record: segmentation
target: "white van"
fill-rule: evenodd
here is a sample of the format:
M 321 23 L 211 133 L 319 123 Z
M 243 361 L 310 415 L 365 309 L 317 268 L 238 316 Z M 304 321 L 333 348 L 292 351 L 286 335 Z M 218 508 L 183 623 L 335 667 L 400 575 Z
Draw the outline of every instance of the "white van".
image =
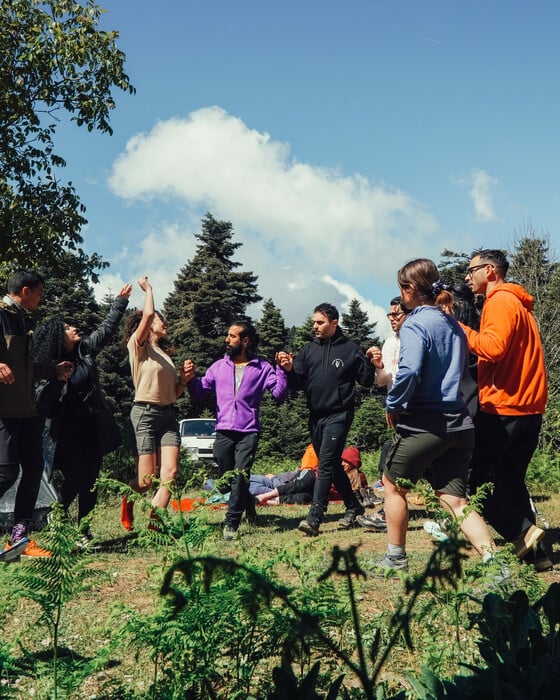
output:
M 181 445 L 193 461 L 208 461 L 213 460 L 213 445 L 215 437 L 215 420 L 206 418 L 195 418 L 191 419 L 181 419 L 179 422 L 181 441 Z

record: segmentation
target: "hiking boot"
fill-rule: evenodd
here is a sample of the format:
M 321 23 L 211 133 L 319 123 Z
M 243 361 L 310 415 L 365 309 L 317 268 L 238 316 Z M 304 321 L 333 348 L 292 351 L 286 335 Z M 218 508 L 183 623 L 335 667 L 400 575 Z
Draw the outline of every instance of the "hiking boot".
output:
M 8 563 L 19 560 L 20 557 L 28 545 L 30 541 L 28 538 L 24 537 L 14 544 L 7 542 L 4 550 L 0 551 L 0 563 Z
M 541 543 L 539 543 L 534 550 L 528 553 L 523 559 L 524 563 L 532 565 L 538 573 L 553 570 L 553 563 L 547 554 Z
M 383 559 L 377 562 L 372 573 L 376 576 L 385 578 L 398 577 L 400 573 L 404 573 L 408 572 L 408 559 L 406 555 L 401 557 L 392 557 L 386 554 Z
M 246 519 L 249 524 L 256 527 L 259 523 L 257 514 L 256 509 L 256 499 L 251 495 L 251 501 L 246 510 Z
M 318 536 L 319 532 L 319 522 L 314 520 L 310 520 L 306 518 L 300 522 L 298 526 L 298 530 L 306 534 L 307 536 L 314 537 Z
M 338 525 L 339 529 L 347 530 L 352 528 L 356 526 L 356 514 L 353 510 L 348 510 L 338 521 Z M 299 529 L 302 530 L 301 523 Z
M 128 531 L 133 530 L 134 514 L 133 515 L 134 501 L 129 501 L 125 496 L 121 503 L 121 514 L 120 518 L 122 526 Z
M 363 514 L 361 515 L 357 515 L 355 519 L 356 524 L 363 528 L 367 531 L 376 532 L 387 532 L 387 528 L 386 521 L 382 518 L 378 516 L 368 516 Z
M 370 507 L 374 507 L 379 504 L 383 503 L 383 498 L 379 497 L 372 488 L 361 488 L 359 491 L 359 499 L 362 505 L 366 508 Z
M 534 549 L 539 542 L 545 537 L 545 531 L 539 528 L 535 525 L 532 525 L 517 537 L 513 542 L 516 556 L 520 559 L 523 559 L 530 551 Z
M 22 558 L 48 558 L 52 557 L 52 553 L 46 549 L 42 548 L 34 541 L 30 540 L 27 546 L 22 553 Z
M 223 529 L 223 539 L 226 541 L 232 541 L 237 539 L 238 537 L 238 533 L 236 529 L 228 525 L 225 525 Z

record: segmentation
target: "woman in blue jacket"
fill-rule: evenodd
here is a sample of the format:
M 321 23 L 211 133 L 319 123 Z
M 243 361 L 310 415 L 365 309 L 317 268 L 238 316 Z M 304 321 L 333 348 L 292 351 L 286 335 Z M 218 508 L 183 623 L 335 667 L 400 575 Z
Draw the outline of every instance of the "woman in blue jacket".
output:
M 216 438 L 214 444 L 214 455 L 221 476 L 229 471 L 237 470 L 231 482 L 231 491 L 223 534 L 225 540 L 231 540 L 236 538 L 243 512 L 247 511 L 247 517 L 251 520 L 255 518 L 254 502 L 249 492 L 248 482 L 258 443 L 260 430 L 259 413 L 260 402 L 266 390 L 279 402 L 285 400 L 288 390 L 286 373 L 278 364 L 274 367 L 268 362 L 255 356 L 259 338 L 254 327 L 244 319 L 231 324 L 226 337 L 226 356 L 212 364 L 202 378 L 194 378 L 195 366 L 189 359 L 185 366 L 190 378 L 187 384 L 189 393 L 195 401 L 199 401 L 212 392 L 216 394 L 217 403 L 216 416 Z
M 379 570 L 408 570 L 408 562 L 405 545 L 408 522 L 408 508 L 406 496 L 410 484 L 414 484 L 422 477 L 428 478 L 443 508 L 459 519 L 460 528 L 485 561 L 493 556 L 494 545 L 488 527 L 480 515 L 473 510 L 465 514 L 467 503 L 467 473 L 474 442 L 474 427 L 463 396 L 463 378 L 468 369 L 468 350 L 465 335 L 457 321 L 440 307 L 445 286 L 441 281 L 435 263 L 428 259 L 415 259 L 400 268 L 397 278 L 403 303 L 410 312 L 400 331 L 401 346 L 397 373 L 386 400 L 386 416 L 388 425 L 395 429 L 395 438 L 386 460 L 383 478 L 388 539 L 387 555 L 378 564 Z

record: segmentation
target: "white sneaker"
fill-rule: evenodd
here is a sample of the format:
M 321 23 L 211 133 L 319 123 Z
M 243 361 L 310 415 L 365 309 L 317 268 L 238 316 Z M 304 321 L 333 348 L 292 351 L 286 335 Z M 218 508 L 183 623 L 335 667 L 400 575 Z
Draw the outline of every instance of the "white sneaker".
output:
M 449 536 L 447 534 L 443 529 L 438 522 L 434 521 L 424 521 L 423 527 L 426 533 L 430 535 L 433 539 L 441 542 L 445 542 L 449 540 Z

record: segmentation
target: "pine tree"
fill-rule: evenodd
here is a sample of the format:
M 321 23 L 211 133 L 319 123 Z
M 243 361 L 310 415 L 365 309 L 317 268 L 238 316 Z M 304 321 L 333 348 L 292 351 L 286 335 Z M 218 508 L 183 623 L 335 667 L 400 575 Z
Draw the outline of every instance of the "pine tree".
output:
M 125 447 L 130 447 L 133 438 L 132 429 L 129 418 L 130 410 L 134 397 L 134 390 L 127 351 L 122 342 L 122 330 L 127 316 L 131 312 L 128 308 L 121 323 L 121 332 L 116 334 L 110 343 L 98 354 L 97 361 L 100 381 L 108 403 L 119 426 Z M 101 309 L 103 318 L 109 310 L 114 298 L 111 294 L 104 298 Z
M 292 346 L 294 353 L 296 353 L 305 345 L 313 340 L 315 336 L 312 317 L 311 316 L 306 319 L 302 325 L 292 328 L 288 337 L 289 342 Z
M 169 328 L 169 334 L 176 350 L 176 358 L 179 363 L 188 357 L 194 361 L 200 374 L 211 364 L 223 355 L 225 334 L 230 324 L 237 319 L 246 317 L 246 306 L 261 300 L 257 292 L 257 277 L 251 272 L 236 271 L 241 264 L 231 258 L 242 244 L 233 241 L 234 232 L 231 222 L 217 220 L 208 212 L 202 221 L 202 230 L 196 237 L 199 241 L 194 257 L 181 270 L 174 284 L 174 289 L 166 299 L 163 307 Z M 201 407 L 191 407 L 187 398 L 179 400 L 179 410 L 184 415 L 199 415 Z M 207 408 L 212 409 L 212 405 L 207 403 Z
M 374 334 L 376 323 L 370 323 L 367 312 L 363 311 L 358 300 L 354 299 L 350 302 L 348 314 L 342 314 L 341 323 L 342 328 L 346 336 L 352 341 L 359 345 L 364 351 L 372 345 L 376 345 L 380 344 L 380 339 Z
M 438 266 L 441 278 L 443 282 L 454 287 L 459 288 L 464 284 L 466 273 L 471 257 L 470 255 L 462 252 L 456 252 L 445 249 L 441 254 Z
M 276 351 L 285 350 L 288 346 L 288 332 L 281 311 L 276 307 L 271 299 L 267 299 L 263 304 L 261 320 L 255 324 L 260 340 L 258 354 L 274 364 Z
M 43 301 L 37 312 L 36 317 L 38 321 L 57 315 L 63 317 L 65 321 L 77 328 L 81 335 L 87 335 L 95 329 L 102 318 L 99 305 L 95 299 L 93 291 L 86 274 L 86 269 L 81 259 L 71 253 L 65 253 L 62 262 L 53 268 L 43 267 L 40 272 L 45 278 L 45 291 Z M 63 274 L 59 272 L 60 268 L 64 270 Z

